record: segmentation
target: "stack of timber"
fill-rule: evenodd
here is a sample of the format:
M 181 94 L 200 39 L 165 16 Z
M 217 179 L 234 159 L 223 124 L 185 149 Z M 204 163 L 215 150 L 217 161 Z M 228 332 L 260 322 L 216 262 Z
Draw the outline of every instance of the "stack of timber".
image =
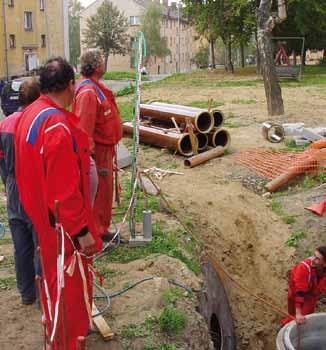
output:
M 222 127 L 224 120 L 224 115 L 220 110 L 216 109 L 208 110 L 180 105 L 157 102 L 140 105 L 140 111 L 141 123 L 139 127 L 140 142 L 176 151 L 183 156 L 190 157 L 199 153 L 202 155 L 208 151 L 215 157 L 223 154 L 225 149 L 230 145 L 230 133 Z M 132 136 L 133 132 L 133 125 L 130 121 L 123 124 L 124 136 Z M 185 166 L 192 166 L 191 158 L 185 162 Z

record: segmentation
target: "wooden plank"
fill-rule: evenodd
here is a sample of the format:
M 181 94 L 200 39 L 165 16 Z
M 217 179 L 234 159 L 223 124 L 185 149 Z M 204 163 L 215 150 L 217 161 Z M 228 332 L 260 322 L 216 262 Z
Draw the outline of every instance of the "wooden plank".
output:
M 105 340 L 110 340 L 114 338 L 114 334 L 113 332 L 103 317 L 103 316 L 100 315 L 98 316 L 93 317 L 93 321 L 100 333 L 104 339 Z M 99 311 L 96 306 L 94 302 L 92 305 L 92 314 L 95 315 L 99 313 Z

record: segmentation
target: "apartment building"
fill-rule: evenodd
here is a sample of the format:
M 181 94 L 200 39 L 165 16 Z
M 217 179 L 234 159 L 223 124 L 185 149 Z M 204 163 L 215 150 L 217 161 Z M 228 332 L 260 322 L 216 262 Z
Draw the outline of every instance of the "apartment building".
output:
M 68 7 L 68 0 L 0 0 L 1 7 L 0 26 L 0 78 L 4 78 L 25 75 L 37 68 L 46 61 L 48 57 L 59 55 L 63 55 L 69 58 Z
M 166 41 L 171 54 L 162 58 L 153 56 L 149 58 L 146 65 L 147 71 L 151 74 L 164 74 L 190 71 L 193 67 L 191 61 L 198 49 L 198 45 L 195 40 L 196 33 L 183 14 L 182 7 L 178 8 L 175 2 L 170 5 L 172 6 L 168 6 L 168 0 L 161 1 L 163 8 L 163 17 L 161 25 L 161 35 Z M 130 37 L 130 47 L 132 42 L 134 34 L 141 29 L 141 18 L 147 6 L 152 0 L 110 0 L 127 18 L 129 22 L 128 33 Z M 110 55 L 108 63 L 108 70 L 113 71 L 117 71 L 121 70 L 126 71 L 133 69 L 132 62 L 133 59 L 130 54 L 124 56 L 118 55 Z M 82 51 L 87 49 L 83 44 L 83 33 L 86 28 L 87 18 L 95 14 L 104 0 L 96 0 L 81 13 L 81 41 Z M 156 0 L 159 4 L 160 0 Z

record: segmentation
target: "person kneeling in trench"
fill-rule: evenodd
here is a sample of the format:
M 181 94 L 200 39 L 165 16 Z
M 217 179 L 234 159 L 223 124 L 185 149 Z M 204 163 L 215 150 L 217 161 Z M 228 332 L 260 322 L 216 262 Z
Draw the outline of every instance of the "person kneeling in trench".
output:
M 302 261 L 292 268 L 289 275 L 288 286 L 288 312 L 290 316 L 281 321 L 282 327 L 295 318 L 297 324 L 301 324 L 305 322 L 305 315 L 307 315 L 315 312 L 316 305 L 320 297 L 321 293 L 326 293 L 326 246 L 320 246 L 315 251 L 314 256 L 313 256 Z

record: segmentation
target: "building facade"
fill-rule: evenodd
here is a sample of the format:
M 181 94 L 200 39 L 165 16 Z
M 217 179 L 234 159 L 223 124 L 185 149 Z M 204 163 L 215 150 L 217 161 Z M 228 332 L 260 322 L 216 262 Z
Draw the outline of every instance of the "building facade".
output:
M 68 0 L 0 0 L 1 7 L 0 26 L 0 78 L 9 78 L 25 75 L 36 69 L 48 59 L 48 57 L 59 55 L 68 57 L 69 47 L 69 43 L 67 38 L 68 28 Z
M 196 33 L 193 28 L 185 18 L 182 13 L 182 7 L 178 8 L 175 3 L 168 7 L 168 0 L 162 2 L 164 15 L 161 24 L 161 37 L 165 39 L 167 46 L 170 51 L 169 55 L 163 58 L 154 56 L 148 58 L 146 66 L 147 70 L 150 74 L 168 74 L 178 72 L 186 72 L 195 67 L 192 64 L 192 59 L 199 48 L 196 39 Z M 129 22 L 128 33 L 130 37 L 130 47 L 132 42 L 134 34 L 140 30 L 141 26 L 141 18 L 150 0 L 110 0 L 127 18 Z M 133 69 L 132 55 L 128 54 L 124 56 L 118 55 L 110 55 L 107 68 L 111 71 L 128 71 Z M 96 0 L 81 13 L 80 27 L 81 31 L 81 47 L 83 52 L 87 48 L 82 44 L 83 40 L 83 33 L 87 27 L 86 24 L 87 20 L 90 16 L 95 15 L 104 0 Z M 157 0 L 158 4 L 161 1 Z

